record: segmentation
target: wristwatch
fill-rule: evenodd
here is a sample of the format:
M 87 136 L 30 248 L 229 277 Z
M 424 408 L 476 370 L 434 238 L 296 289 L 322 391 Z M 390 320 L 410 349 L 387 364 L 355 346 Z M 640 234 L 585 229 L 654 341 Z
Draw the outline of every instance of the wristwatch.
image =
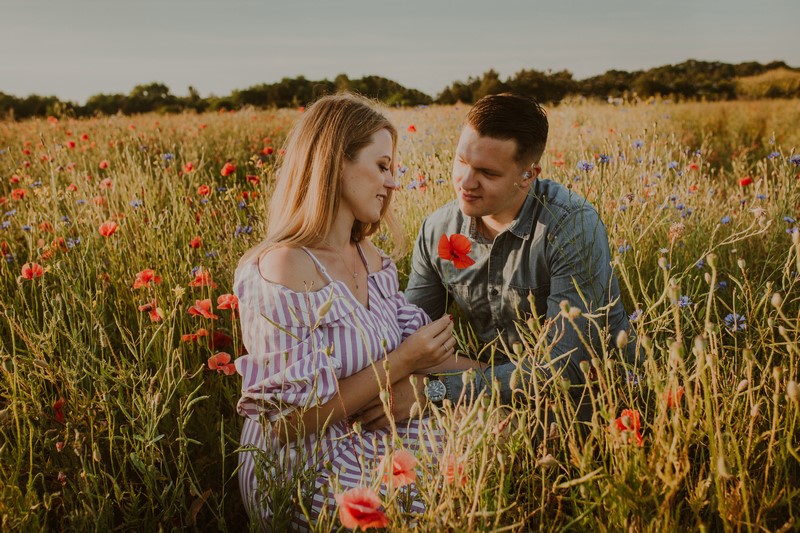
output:
M 435 375 L 428 375 L 428 382 L 425 388 L 425 395 L 429 402 L 433 403 L 435 405 L 440 406 L 446 395 L 447 391 L 445 384 Z

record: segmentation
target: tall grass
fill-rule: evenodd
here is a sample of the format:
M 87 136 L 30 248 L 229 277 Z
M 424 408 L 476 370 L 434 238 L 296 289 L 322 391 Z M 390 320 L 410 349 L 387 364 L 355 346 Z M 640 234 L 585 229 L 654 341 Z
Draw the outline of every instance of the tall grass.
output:
M 409 516 L 396 504 L 408 494 L 391 490 L 383 497 L 393 529 L 453 530 L 658 530 L 685 527 L 710 530 L 797 529 L 800 494 L 799 311 L 800 244 L 797 231 L 800 161 L 795 158 L 800 105 L 783 102 L 619 106 L 577 104 L 550 109 L 551 130 L 543 176 L 566 184 L 595 204 L 606 224 L 624 299 L 647 359 L 632 375 L 621 370 L 616 352 L 600 353 L 583 369 L 593 384 L 586 391 L 594 413 L 590 423 L 576 423 L 567 383 L 557 377 L 528 391 L 529 400 L 513 407 L 499 407 L 496 394 L 432 413 L 445 435 L 447 460 L 422 455 L 415 489 L 428 507 L 423 516 Z M 216 309 L 218 296 L 229 293 L 238 256 L 261 237 L 280 145 L 298 110 L 0 123 L 0 245 L 6 261 L 0 261 L 0 507 L 3 530 L 129 528 L 143 530 L 184 528 L 238 530 L 248 526 L 234 474 L 241 422 L 235 412 L 239 378 L 208 370 L 207 359 L 222 350 L 236 357 L 241 339 L 232 311 Z M 425 215 L 451 198 L 450 163 L 465 106 L 389 111 L 400 134 L 400 187 L 394 203 L 410 242 Z M 530 320 L 511 356 L 547 355 L 546 328 Z M 281 501 L 296 500 L 303 486 L 269 483 Z M 151 267 L 163 281 L 133 290 L 136 273 Z M 217 320 L 190 315 L 188 307 L 210 298 Z M 197 266 L 207 270 L 217 286 L 191 286 Z M 45 266 L 42 277 L 22 279 L 22 265 L 35 262 Z M 321 531 L 339 527 L 335 509 L 328 509 L 317 526 Z M 109 219 L 120 224 L 113 236 L 101 237 L 98 226 Z M 227 160 L 237 165 L 236 172 L 224 178 L 219 171 Z M 402 280 L 408 272 L 408 253 L 398 261 Z M 639 413 L 641 444 L 631 430 Z M 181 340 L 205 327 L 209 336 Z M 380 247 L 400 246 L 378 235 Z M 469 334 L 461 334 L 462 347 L 470 347 Z M 199 236 L 203 246 L 189 246 Z

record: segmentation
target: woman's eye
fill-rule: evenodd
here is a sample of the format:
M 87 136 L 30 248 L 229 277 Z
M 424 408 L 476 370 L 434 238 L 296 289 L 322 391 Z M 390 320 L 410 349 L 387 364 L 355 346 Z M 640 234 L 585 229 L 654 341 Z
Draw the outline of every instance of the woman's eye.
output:
M 390 170 L 390 168 L 383 165 L 379 165 L 380 168 L 382 172 L 386 172 Z

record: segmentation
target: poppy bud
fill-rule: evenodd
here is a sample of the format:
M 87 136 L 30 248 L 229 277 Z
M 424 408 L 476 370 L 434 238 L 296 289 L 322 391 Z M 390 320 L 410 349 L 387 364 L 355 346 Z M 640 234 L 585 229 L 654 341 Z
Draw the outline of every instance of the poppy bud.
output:
M 627 345 L 629 340 L 627 331 L 623 329 L 619 331 L 616 337 L 616 345 L 619 350 L 624 350 Z
M 795 403 L 796 404 L 800 405 L 800 387 L 796 381 L 790 380 L 787 384 L 787 399 Z
M 749 385 L 749 383 L 748 379 L 742 379 L 739 383 L 736 390 L 737 394 L 740 394 L 746 391 Z
M 772 295 L 771 300 L 771 305 L 777 309 L 780 309 L 782 305 L 783 299 L 781 294 L 776 292 Z

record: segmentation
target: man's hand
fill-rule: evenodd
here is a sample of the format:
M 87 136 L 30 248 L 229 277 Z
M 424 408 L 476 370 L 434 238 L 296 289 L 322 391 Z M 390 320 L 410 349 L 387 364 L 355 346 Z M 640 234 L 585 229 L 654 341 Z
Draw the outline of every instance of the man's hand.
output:
M 425 375 L 419 374 L 412 374 L 405 378 L 400 380 L 391 386 L 391 414 L 396 421 L 410 418 L 413 405 L 417 402 L 423 409 L 427 401 L 424 394 L 424 383 Z M 356 415 L 355 419 L 361 422 L 364 428 L 373 431 L 390 425 L 390 423 L 380 398 L 376 398 Z M 414 377 L 416 382 L 416 394 L 411 382 Z

